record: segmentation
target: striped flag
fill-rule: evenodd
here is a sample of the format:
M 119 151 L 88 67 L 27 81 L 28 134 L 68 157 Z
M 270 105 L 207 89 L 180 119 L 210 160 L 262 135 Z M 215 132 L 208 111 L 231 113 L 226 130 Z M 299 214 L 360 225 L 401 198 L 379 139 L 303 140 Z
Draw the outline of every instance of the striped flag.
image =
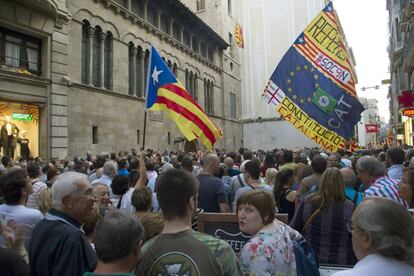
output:
M 235 29 L 235 35 L 236 43 L 240 48 L 244 48 L 244 44 L 242 28 L 239 24 L 236 24 Z
M 151 47 L 150 66 L 148 71 L 146 99 L 146 108 L 149 110 L 158 110 L 167 112 L 170 118 L 175 121 L 178 127 L 187 140 L 191 141 L 197 138 L 210 150 L 216 141 L 222 136 L 221 131 L 217 128 L 199 105 L 186 90 L 183 85 L 179 82 L 160 56 L 155 47 Z
M 292 124 L 295 128 L 313 141 L 329 151 L 335 151 L 345 146 L 345 142 L 354 136 L 355 124 L 359 122 L 364 108 L 357 98 L 355 88 L 356 78 L 350 55 L 347 51 L 335 10 L 331 1 L 326 6 L 305 29 L 298 37 L 280 61 L 269 80 L 262 95 L 267 99 L 268 104 L 276 106 L 276 110 L 282 118 Z

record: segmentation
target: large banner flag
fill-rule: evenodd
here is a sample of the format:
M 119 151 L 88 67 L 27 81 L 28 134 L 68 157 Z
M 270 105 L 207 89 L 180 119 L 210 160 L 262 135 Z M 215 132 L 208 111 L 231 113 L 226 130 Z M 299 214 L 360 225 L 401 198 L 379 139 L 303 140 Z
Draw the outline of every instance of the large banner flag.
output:
M 222 136 L 221 131 L 217 129 L 213 123 L 198 104 L 185 89 L 183 85 L 178 81 L 165 62 L 164 62 L 155 48 L 151 47 L 150 64 L 147 81 L 146 106 L 147 110 L 158 110 L 167 112 L 170 118 L 175 121 L 178 127 L 187 140 L 191 141 L 197 138 L 210 150 L 216 141 Z
M 330 2 L 323 10 L 306 28 L 299 36 L 283 57 L 273 73 L 263 93 L 269 104 L 273 104 L 284 119 L 289 122 L 301 132 L 327 150 L 335 151 L 344 146 L 346 141 L 353 137 L 355 124 L 360 120 L 361 113 L 364 109 L 356 97 L 355 84 L 356 78 L 340 32 L 332 2 Z

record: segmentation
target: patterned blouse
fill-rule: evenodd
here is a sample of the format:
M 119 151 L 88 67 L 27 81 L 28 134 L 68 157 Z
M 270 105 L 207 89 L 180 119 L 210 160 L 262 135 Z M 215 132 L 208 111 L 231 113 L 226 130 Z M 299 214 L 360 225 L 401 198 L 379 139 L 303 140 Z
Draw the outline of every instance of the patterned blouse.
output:
M 278 275 L 296 275 L 296 266 L 294 250 L 292 241 L 301 235 L 295 230 L 277 220 L 275 220 L 276 229 L 269 231 L 260 231 L 252 238 L 247 242 L 241 251 L 240 256 L 240 263 L 243 275 L 255 276 Z

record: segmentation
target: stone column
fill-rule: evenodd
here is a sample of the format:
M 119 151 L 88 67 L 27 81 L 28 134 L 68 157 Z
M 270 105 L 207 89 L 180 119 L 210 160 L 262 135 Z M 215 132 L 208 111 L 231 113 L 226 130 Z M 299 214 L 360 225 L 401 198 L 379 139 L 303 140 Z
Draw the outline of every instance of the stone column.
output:
M 106 33 L 102 32 L 100 32 L 99 35 L 99 39 L 100 43 L 99 48 L 99 53 L 100 59 L 99 70 L 100 82 L 99 84 L 100 88 L 105 88 L 105 78 L 104 73 L 105 61 L 104 59 L 105 55 L 104 48 L 105 50 L 105 45 Z
M 184 34 L 184 28 L 182 25 L 180 28 L 180 41 L 183 45 L 184 43 L 184 36 L 183 38 Z
M 148 5 L 147 0 L 145 0 L 143 3 L 143 7 L 144 11 L 143 16 L 144 16 L 144 20 L 147 21 L 147 7 Z
M 171 17 L 169 26 L 170 28 L 170 36 L 173 37 L 174 37 L 173 30 L 174 30 L 173 26 L 174 22 L 174 18 L 173 20 Z
M 156 19 L 157 25 L 156 27 L 160 29 L 161 29 L 161 17 L 162 13 L 161 11 L 157 11 L 156 14 Z
M 139 94 L 140 97 L 144 97 L 145 95 L 145 88 L 146 76 L 144 75 L 145 71 L 145 64 L 144 60 L 145 56 L 145 52 L 146 51 L 142 50 L 139 57 L 141 61 L 139 65 L 140 67 L 141 82 L 139 85 L 141 90 Z
M 88 36 L 88 46 L 87 50 L 88 62 L 88 70 L 87 83 L 92 86 L 93 86 L 93 38 L 95 31 L 94 27 L 88 26 L 87 30 Z

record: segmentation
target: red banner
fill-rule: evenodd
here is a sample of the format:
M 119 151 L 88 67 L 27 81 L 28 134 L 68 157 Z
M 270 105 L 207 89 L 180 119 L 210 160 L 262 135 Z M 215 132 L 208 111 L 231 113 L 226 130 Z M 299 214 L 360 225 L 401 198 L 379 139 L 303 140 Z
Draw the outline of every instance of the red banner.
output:
M 398 97 L 398 103 L 400 108 L 406 108 L 413 107 L 414 105 L 414 95 L 412 90 L 408 90 L 406 91 L 402 91 Z
M 379 126 L 376 124 L 367 124 L 365 125 L 366 129 L 366 132 L 369 133 L 375 133 L 379 132 Z

